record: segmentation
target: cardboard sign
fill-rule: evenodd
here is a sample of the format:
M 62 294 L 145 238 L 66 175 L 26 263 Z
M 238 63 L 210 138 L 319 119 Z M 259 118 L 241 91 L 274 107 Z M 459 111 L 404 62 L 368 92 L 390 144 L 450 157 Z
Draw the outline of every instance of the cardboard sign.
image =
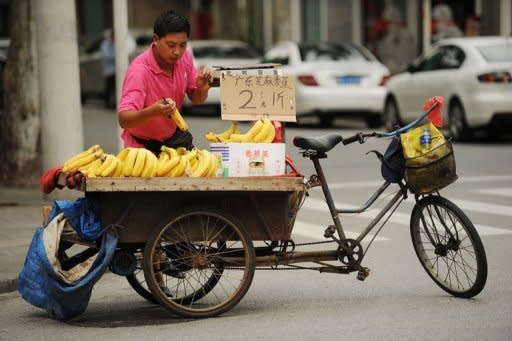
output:
M 294 77 L 278 75 L 252 74 L 235 74 L 226 72 L 222 72 L 220 79 L 221 105 L 221 116 L 223 120 L 236 120 L 241 121 L 246 120 L 250 121 L 262 118 L 267 118 L 273 120 L 295 122 L 296 118 L 295 85 L 295 81 Z

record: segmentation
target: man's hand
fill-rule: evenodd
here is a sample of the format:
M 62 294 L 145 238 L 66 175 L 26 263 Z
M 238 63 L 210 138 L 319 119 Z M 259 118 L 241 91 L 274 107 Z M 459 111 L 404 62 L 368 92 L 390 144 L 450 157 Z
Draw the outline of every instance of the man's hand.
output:
M 152 109 L 155 115 L 157 115 L 170 116 L 176 109 L 176 103 L 170 98 L 161 98 L 163 99 L 157 101 L 152 105 Z
M 212 74 L 211 70 L 207 69 L 203 66 L 199 66 L 199 73 L 196 84 L 199 91 L 203 92 L 207 92 L 210 88 L 210 81 L 212 78 Z

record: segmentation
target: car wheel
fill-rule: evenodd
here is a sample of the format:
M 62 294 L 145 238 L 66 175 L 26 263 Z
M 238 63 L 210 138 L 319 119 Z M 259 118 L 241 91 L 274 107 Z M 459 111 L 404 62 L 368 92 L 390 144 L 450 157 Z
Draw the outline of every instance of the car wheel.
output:
M 454 101 L 450 107 L 448 117 L 449 125 L 449 129 L 451 137 L 456 141 L 463 141 L 468 140 L 471 136 L 471 132 L 467 125 L 465 117 L 465 112 L 462 106 L 459 101 Z
M 398 107 L 395 100 L 392 98 L 388 98 L 386 101 L 383 114 L 384 118 L 384 127 L 387 131 L 391 131 L 396 129 L 400 124 Z
M 378 128 L 382 126 L 382 119 L 381 117 L 376 115 L 371 115 L 373 116 L 368 116 L 366 119 L 366 121 L 368 128 Z

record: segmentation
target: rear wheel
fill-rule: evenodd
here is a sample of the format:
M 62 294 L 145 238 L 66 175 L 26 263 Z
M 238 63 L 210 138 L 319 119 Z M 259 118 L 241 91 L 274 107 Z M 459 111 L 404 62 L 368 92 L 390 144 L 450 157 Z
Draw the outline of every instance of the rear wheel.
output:
M 413 209 L 410 226 L 413 245 L 419 260 L 430 277 L 445 291 L 457 297 L 470 298 L 481 292 L 485 285 L 487 277 L 487 264 L 485 251 L 480 238 L 474 226 L 466 215 L 454 204 L 441 196 L 428 196 L 418 201 Z
M 144 256 L 144 274 L 151 292 L 166 309 L 182 316 L 196 318 L 215 316 L 231 309 L 240 301 L 250 287 L 255 272 L 255 255 L 252 241 L 239 222 L 228 215 L 210 210 L 190 210 L 182 213 L 171 219 L 163 228 L 153 231 L 146 244 Z
M 158 304 L 158 302 L 149 290 L 145 279 L 142 266 L 143 254 L 139 249 L 135 254 L 137 261 L 137 265 L 135 271 L 131 274 L 125 277 L 127 280 L 131 287 L 142 297 L 152 303 Z

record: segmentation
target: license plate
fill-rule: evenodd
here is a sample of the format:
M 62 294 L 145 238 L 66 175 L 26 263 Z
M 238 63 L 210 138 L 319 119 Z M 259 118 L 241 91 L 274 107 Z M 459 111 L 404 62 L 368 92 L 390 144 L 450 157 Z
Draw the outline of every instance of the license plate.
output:
M 344 76 L 340 76 L 336 77 L 336 82 L 339 84 L 360 84 L 361 80 L 361 76 L 351 75 L 346 75 Z

